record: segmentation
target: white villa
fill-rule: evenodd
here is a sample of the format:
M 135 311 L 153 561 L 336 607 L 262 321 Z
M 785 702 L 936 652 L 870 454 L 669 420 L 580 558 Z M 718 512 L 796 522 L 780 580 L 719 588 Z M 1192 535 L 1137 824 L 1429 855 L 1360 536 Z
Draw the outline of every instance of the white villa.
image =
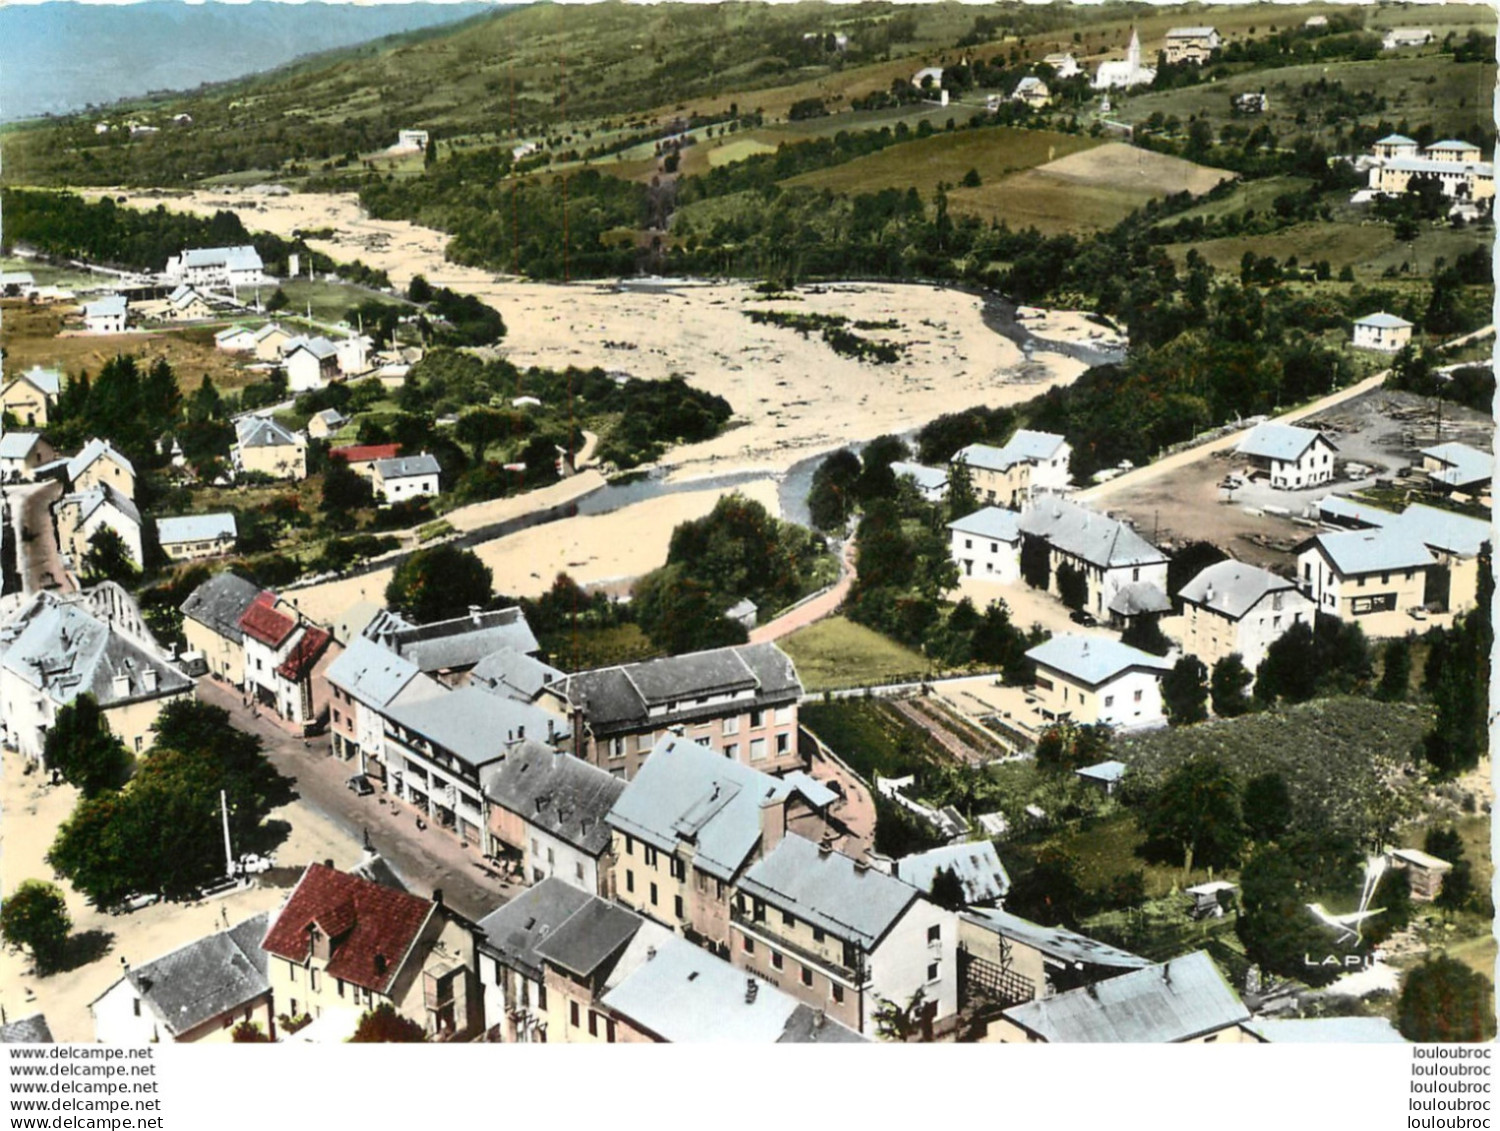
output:
M 1269 422 L 1257 426 L 1236 448 L 1236 454 L 1248 456 L 1254 465 L 1268 474 L 1272 488 L 1287 489 L 1301 489 L 1328 481 L 1333 477 L 1336 448 L 1320 431 Z
M 951 535 L 951 552 L 962 578 L 973 577 L 1005 584 L 1016 583 L 1020 578 L 1019 555 L 1021 535 L 1017 522 L 1020 516 L 1016 512 L 990 506 L 948 524 Z
M 93 334 L 115 334 L 125 332 L 127 321 L 128 304 L 125 297 L 117 294 L 108 296 L 83 306 L 83 316 L 87 332 Z
M 1162 724 L 1165 719 L 1160 687 L 1161 678 L 1174 667 L 1170 661 L 1107 638 L 1066 635 L 1056 636 L 1025 653 L 1036 669 L 1034 691 L 1042 717 L 1051 720 L 1068 720 L 1081 725 L 1100 723 L 1123 729 L 1145 728 Z
M 1169 64 L 1185 63 L 1201 65 L 1222 45 L 1222 38 L 1214 27 L 1181 27 L 1171 29 L 1167 32 L 1164 49 L 1165 59 Z
M 1361 318 L 1353 322 L 1352 343 L 1355 347 L 1395 353 L 1410 343 L 1414 324 L 1400 317 L 1384 312 L 1378 312 Z

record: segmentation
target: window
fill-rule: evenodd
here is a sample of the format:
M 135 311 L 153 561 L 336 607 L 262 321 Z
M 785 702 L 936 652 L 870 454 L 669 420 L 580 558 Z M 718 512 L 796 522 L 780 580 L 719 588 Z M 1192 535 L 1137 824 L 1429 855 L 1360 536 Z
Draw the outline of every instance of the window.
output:
M 783 910 L 781 914 L 783 926 L 795 928 L 797 921 L 794 915 Z
M 836 1004 L 842 1004 L 844 1000 L 844 990 L 842 986 L 836 983 L 831 983 L 832 999 Z
M 813 984 L 813 974 L 811 969 L 805 965 L 801 968 L 800 977 L 801 984 L 806 987 L 811 987 Z
M 607 1019 L 606 1024 L 606 1039 L 607 1043 L 615 1043 L 616 1039 L 616 1022 L 612 1019 Z
M 782 954 L 773 951 L 771 954 L 771 964 L 774 969 L 779 971 L 784 968 L 784 959 Z
M 1138 566 L 1132 570 L 1132 581 L 1137 583 L 1140 579 L 1140 570 Z
M 141 1016 L 141 1002 L 139 998 L 135 998 L 132 1003 L 133 1005 L 133 1014 L 138 1017 Z
M 297 978 L 296 980 L 297 966 L 288 959 L 288 979 L 291 984 L 296 984 Z
M 991 553 L 998 553 L 998 543 L 991 541 L 990 548 Z
M 584 867 L 581 861 L 575 862 L 575 879 L 581 883 L 585 878 L 585 874 Z
M 622 758 L 625 754 L 625 742 L 623 738 L 614 738 L 610 745 L 610 756 L 613 758 Z
M 648 845 L 644 847 L 644 854 L 645 862 L 648 867 L 655 868 L 658 863 L 658 850 L 654 847 Z
M 964 542 L 964 548 L 967 550 L 972 549 L 972 539 L 966 538 Z
M 724 753 L 726 758 L 733 759 L 737 759 L 738 751 L 738 743 L 729 743 L 724 745 Z
M 591 1009 L 588 1014 L 588 1031 L 591 1036 L 598 1037 L 598 1015 L 595 1011 Z
M 825 938 L 825 932 L 820 928 L 814 927 L 813 932 L 813 938 L 816 943 L 822 943 Z
M 742 951 L 747 954 L 755 954 L 755 944 L 753 939 L 748 936 L 741 936 Z
M 750 760 L 752 763 L 766 758 L 766 741 L 763 737 L 750 740 L 749 749 Z
M 1396 593 L 1387 593 L 1366 597 L 1353 598 L 1351 602 L 1351 614 L 1356 615 L 1363 615 L 1371 613 L 1386 611 L 1393 611 L 1396 607 Z
M 685 881 L 686 877 L 686 865 L 684 861 L 674 856 L 670 860 L 670 873 L 673 878 L 679 881 Z
M 540 855 L 540 849 L 538 841 L 536 838 L 531 838 L 531 852 L 534 857 Z
M 751 728 L 760 728 L 763 724 L 763 712 L 759 709 L 754 709 L 749 714 L 749 724 Z
M 784 754 L 788 752 L 790 748 L 790 735 L 786 733 L 781 733 L 776 736 L 776 752 L 779 754 Z
M 933 982 L 939 980 L 940 974 L 940 963 L 935 962 L 929 964 L 927 970 L 927 982 Z
M 569 1003 L 570 1021 L 570 1025 L 575 1028 L 579 1026 L 580 1022 L 580 1008 L 578 1002 L 574 1001 Z
M 684 902 L 682 896 L 674 896 L 674 913 L 679 922 L 686 919 L 684 907 Z
M 1107 708 L 1112 707 L 1114 703 L 1114 695 L 1108 695 L 1104 697 L 1104 706 Z
M 538 1010 L 545 1011 L 547 1006 L 547 990 L 545 984 L 538 984 L 536 992 L 536 1000 Z
M 934 924 L 928 928 L 927 935 L 927 941 L 930 943 L 941 941 L 941 924 Z
M 345 984 L 344 979 L 336 979 L 336 987 L 337 995 L 341 998 L 345 998 Z M 497 985 L 498 981 L 499 966 L 497 962 L 496 966 L 497 972 Z
M 656 883 L 652 882 L 649 888 L 649 897 L 650 903 L 654 906 L 658 905 L 658 887 Z
M 1143 698 L 1143 690 L 1137 688 L 1133 695 L 1133 700 L 1136 704 L 1142 702 Z
M 632 836 L 626 833 L 625 840 L 625 851 L 626 855 L 633 855 L 634 849 L 634 841 Z
M 722 734 L 725 736 L 736 735 L 739 731 L 740 720 L 738 716 L 731 716 L 722 720 Z
M 633 893 L 635 889 L 634 884 L 634 878 L 632 870 L 627 869 L 625 875 L 627 892 Z
M 549 847 L 547 850 L 547 860 L 549 867 L 555 865 L 555 854 L 553 848 Z
M 789 724 L 793 721 L 795 709 L 793 706 L 776 707 L 774 716 L 775 722 L 779 725 L 784 725 Z
M 319 989 L 319 972 L 317 968 L 309 968 L 309 979 L 310 989 L 315 992 Z

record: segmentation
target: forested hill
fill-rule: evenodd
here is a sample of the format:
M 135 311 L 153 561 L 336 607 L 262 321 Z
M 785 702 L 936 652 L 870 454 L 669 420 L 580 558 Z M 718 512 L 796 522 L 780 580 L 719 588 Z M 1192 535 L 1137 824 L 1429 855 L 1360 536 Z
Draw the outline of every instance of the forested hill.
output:
M 6 64 L 0 79 L 0 120 L 12 121 L 47 114 L 65 114 L 154 91 L 183 90 L 261 72 L 307 55 L 436 25 L 448 25 L 495 9 L 487 2 L 364 4 L 342 3 L 184 3 L 179 0 L 154 0 L 118 6 L 55 0 L 45 4 L 0 5 L 0 41 L 6 44 Z

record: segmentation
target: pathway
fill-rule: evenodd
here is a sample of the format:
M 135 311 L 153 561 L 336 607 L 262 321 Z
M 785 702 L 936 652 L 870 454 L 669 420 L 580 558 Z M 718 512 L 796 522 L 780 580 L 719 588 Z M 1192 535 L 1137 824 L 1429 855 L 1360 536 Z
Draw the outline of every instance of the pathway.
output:
M 856 579 L 856 544 L 852 536 L 844 545 L 840 560 L 840 577 L 830 588 L 796 606 L 764 625 L 759 626 L 749 634 L 750 643 L 773 642 L 835 613 L 842 604 Z

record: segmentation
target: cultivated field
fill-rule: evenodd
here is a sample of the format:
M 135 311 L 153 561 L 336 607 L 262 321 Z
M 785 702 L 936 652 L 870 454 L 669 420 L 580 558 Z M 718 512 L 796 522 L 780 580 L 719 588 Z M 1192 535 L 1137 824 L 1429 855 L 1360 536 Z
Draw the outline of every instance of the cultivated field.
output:
M 930 671 L 931 665 L 925 657 L 860 624 L 835 615 L 781 639 L 778 644 L 795 662 L 804 687 L 811 692 L 892 681 Z

